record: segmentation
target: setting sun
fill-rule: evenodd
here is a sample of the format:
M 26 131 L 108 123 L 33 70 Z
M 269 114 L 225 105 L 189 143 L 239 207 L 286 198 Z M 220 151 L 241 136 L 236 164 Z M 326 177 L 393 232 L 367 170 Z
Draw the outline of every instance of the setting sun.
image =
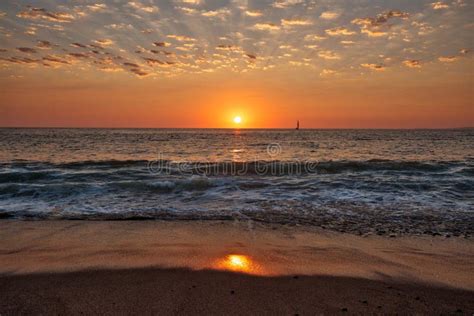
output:
M 239 116 L 235 116 L 233 120 L 235 124 L 240 124 L 242 122 L 242 118 Z

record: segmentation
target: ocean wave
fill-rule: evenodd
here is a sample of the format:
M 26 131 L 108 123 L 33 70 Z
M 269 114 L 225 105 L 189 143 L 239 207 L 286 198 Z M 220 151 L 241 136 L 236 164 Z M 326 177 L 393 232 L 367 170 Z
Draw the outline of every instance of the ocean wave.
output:
M 165 173 L 174 174 L 181 173 L 211 175 L 233 175 L 237 176 L 250 175 L 301 175 L 315 173 L 328 173 L 333 174 L 349 172 L 374 172 L 378 171 L 415 172 L 433 173 L 442 172 L 446 172 L 456 167 L 464 166 L 463 162 L 430 162 L 408 161 L 380 160 L 354 161 L 347 161 L 343 160 L 339 161 L 278 161 L 273 161 L 226 162 L 192 162 L 174 163 L 166 161 L 155 161 L 149 163 L 149 168 L 152 173 Z M 463 168 L 461 172 L 467 172 Z
M 150 177 L 163 175 L 206 176 L 297 176 L 313 174 L 373 173 L 374 174 L 397 173 L 410 175 L 423 174 L 430 176 L 449 174 L 457 174 L 461 176 L 472 176 L 474 172 L 474 167 L 471 162 L 453 161 L 418 161 L 378 160 L 374 159 L 364 161 L 350 160 L 328 161 L 281 161 L 277 160 L 269 161 L 260 160 L 256 161 L 249 161 L 195 162 L 174 162 L 167 160 L 148 161 L 144 160 L 130 160 L 80 161 L 56 164 L 44 162 L 17 162 L 5 164 L 0 164 L 0 183 L 21 183 L 62 179 L 66 181 L 94 181 L 102 179 L 106 181 L 118 181 L 122 179 L 146 179 Z
M 199 221 L 208 220 L 256 222 L 267 224 L 292 225 L 299 225 L 310 226 L 360 235 L 370 233 L 381 235 L 391 235 L 422 234 L 437 235 L 472 236 L 474 232 L 474 214 L 470 212 L 435 212 L 429 208 L 404 210 L 397 207 L 389 211 L 361 203 L 349 203 L 339 202 L 335 204 L 316 208 L 301 203 L 297 204 L 293 203 L 268 203 L 256 209 L 244 208 L 237 210 L 216 209 L 207 211 L 191 210 L 183 210 L 178 212 L 164 208 L 157 208 L 153 210 L 109 212 L 96 211 L 92 212 L 81 212 L 64 209 L 57 207 L 48 212 L 28 211 L 10 211 L 0 209 L 0 219 L 45 220 L 78 220 L 111 221 L 153 220 L 170 221 Z

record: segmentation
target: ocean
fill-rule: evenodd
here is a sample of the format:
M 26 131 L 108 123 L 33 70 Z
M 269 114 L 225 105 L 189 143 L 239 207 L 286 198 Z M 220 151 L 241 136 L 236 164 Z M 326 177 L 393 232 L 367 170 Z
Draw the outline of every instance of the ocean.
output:
M 474 129 L 442 130 L 299 130 L 155 129 L 0 129 L 0 217 L 28 220 L 53 220 L 57 219 L 88 220 L 226 220 L 289 225 L 309 225 L 347 233 L 389 235 L 418 234 L 472 236 L 474 224 Z

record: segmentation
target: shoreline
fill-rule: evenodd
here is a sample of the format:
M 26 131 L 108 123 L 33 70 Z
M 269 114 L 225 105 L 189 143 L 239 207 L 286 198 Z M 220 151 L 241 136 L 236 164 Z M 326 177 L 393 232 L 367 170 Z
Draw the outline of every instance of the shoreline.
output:
M 379 236 L 363 237 L 306 227 L 293 227 L 244 222 L 208 221 L 200 222 L 132 221 L 33 221 L 0 220 L 0 295 L 7 298 L 0 306 L 0 313 L 4 314 L 25 312 L 54 314 L 111 313 L 115 311 L 109 303 L 120 304 L 116 311 L 126 314 L 136 310 L 146 313 L 157 313 L 160 305 L 167 312 L 176 313 L 175 308 L 183 305 L 184 311 L 201 306 L 197 313 L 236 313 L 248 310 L 257 313 L 308 313 L 314 310 L 333 314 L 347 308 L 349 313 L 455 313 L 458 309 L 470 313 L 474 312 L 474 241 L 465 238 L 419 237 L 415 236 L 391 238 Z M 76 302 L 72 298 L 85 292 L 97 295 L 88 294 L 87 302 L 80 299 Z M 233 304 L 237 304 L 234 310 L 228 310 Z M 228 304 L 229 295 L 235 300 Z

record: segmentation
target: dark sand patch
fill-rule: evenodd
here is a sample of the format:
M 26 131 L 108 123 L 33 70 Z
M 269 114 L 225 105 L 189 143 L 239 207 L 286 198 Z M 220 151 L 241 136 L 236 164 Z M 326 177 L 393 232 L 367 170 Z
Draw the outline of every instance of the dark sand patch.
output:
M 122 270 L 98 270 L 64 273 L 53 273 L 0 276 L 0 314 L 5 315 L 32 314 L 66 315 L 96 314 L 111 315 L 135 314 L 139 315 L 158 314 L 234 314 L 305 315 L 317 313 L 336 314 L 342 313 L 373 314 L 415 314 L 472 314 L 474 310 L 474 292 L 465 290 L 437 287 L 424 284 L 412 284 L 344 277 L 318 276 L 303 276 L 264 277 L 213 271 L 195 271 L 184 269 L 126 269 Z

